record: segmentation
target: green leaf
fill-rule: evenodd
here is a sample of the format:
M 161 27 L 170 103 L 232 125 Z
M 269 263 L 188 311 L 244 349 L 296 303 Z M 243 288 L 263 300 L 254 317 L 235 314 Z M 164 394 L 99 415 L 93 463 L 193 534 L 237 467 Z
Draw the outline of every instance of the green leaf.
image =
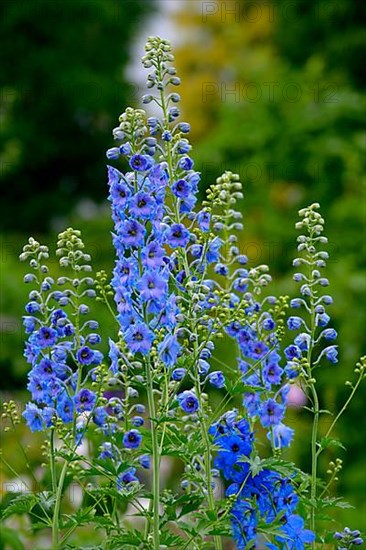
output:
M 15 514 L 25 514 L 29 513 L 32 509 L 39 501 L 38 497 L 35 494 L 31 493 L 29 494 L 25 494 L 19 495 L 12 499 L 8 504 L 2 511 L 1 515 L 2 519 L 6 519 L 8 517 Z
M 343 450 L 347 450 L 346 449 L 340 441 L 336 439 L 328 437 L 323 437 L 318 444 L 319 444 L 320 448 L 323 450 L 331 446 L 339 447 L 343 449 Z

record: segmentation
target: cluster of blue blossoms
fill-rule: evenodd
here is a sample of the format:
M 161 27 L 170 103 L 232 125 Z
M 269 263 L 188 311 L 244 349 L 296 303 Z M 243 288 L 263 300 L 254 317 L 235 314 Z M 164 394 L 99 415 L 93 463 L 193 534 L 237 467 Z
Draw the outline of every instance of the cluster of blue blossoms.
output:
M 264 469 L 255 474 L 251 472 L 249 459 L 253 450 L 254 434 L 249 423 L 245 418 L 237 419 L 237 410 L 227 412 L 218 422 L 211 426 L 210 432 L 218 449 L 214 464 L 223 474 L 224 478 L 230 482 L 225 495 L 234 497 L 234 503 L 231 510 L 233 534 L 238 549 L 255 548 L 260 540 L 260 523 L 272 524 L 276 529 L 276 539 L 279 545 L 267 542 L 265 546 L 273 550 L 283 548 L 284 543 L 289 550 L 300 550 L 305 548 L 305 544 L 310 543 L 315 539 L 315 533 L 305 528 L 303 519 L 295 513 L 299 498 L 290 479 L 282 476 L 276 471 Z
M 98 367 L 103 359 L 102 353 L 95 348 L 101 341 L 100 335 L 95 332 L 98 328 L 98 323 L 92 319 L 82 322 L 90 307 L 79 301 L 84 297 L 95 297 L 95 291 L 90 287 L 95 283 L 91 277 L 85 277 L 81 280 L 62 277 L 55 283 L 52 277 L 47 276 L 48 268 L 43 262 L 48 258 L 48 249 L 30 238 L 20 259 L 30 259 L 30 265 L 35 271 L 25 276 L 25 283 L 35 283 L 39 289 L 30 292 L 26 308 L 27 315 L 23 317 L 25 332 L 29 335 L 25 347 L 25 355 L 27 362 L 31 364 L 28 386 L 33 401 L 27 404 L 23 414 L 31 431 L 41 431 L 54 426 L 58 422 L 65 424 L 72 423 L 79 415 L 80 419 L 74 435 L 83 431 L 82 413 L 91 414 L 95 424 L 101 424 L 105 416 L 104 407 L 97 407 L 97 394 L 89 388 L 92 383 L 96 379 Z M 72 233 L 67 236 L 74 238 L 74 244 L 79 245 L 79 232 Z M 70 282 L 74 289 L 62 290 L 56 288 Z M 80 252 L 79 259 L 87 261 L 89 256 Z M 89 271 L 89 266 L 86 264 L 79 266 L 81 270 Z M 58 243 L 63 244 L 62 238 Z M 79 293 L 81 286 L 83 290 Z

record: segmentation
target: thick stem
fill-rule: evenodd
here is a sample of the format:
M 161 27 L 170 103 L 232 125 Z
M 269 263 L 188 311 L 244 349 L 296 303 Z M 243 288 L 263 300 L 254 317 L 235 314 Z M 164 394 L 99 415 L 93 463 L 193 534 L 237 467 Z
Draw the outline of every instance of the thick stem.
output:
M 66 460 L 61 471 L 60 477 L 57 488 L 55 505 L 53 518 L 52 531 L 52 550 L 59 550 L 59 519 L 61 503 L 63 487 L 66 475 L 68 463 Z
M 153 385 L 151 373 L 151 366 L 149 361 L 146 361 L 146 368 L 147 391 L 149 410 L 151 422 L 152 449 L 153 461 L 153 539 L 153 550 L 160 550 L 160 501 L 159 503 L 160 495 L 160 456 L 156 425 L 156 414 L 153 390 Z

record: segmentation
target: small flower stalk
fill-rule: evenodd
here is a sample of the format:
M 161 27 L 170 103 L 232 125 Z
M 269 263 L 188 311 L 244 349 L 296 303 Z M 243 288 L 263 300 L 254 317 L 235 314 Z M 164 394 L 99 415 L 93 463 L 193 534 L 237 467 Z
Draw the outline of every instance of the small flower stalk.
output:
M 111 275 L 99 270 L 95 276 L 80 232 L 71 228 L 59 234 L 55 253 L 59 260 L 56 277 L 50 273 L 48 247 L 30 238 L 20 257 L 30 268 L 24 279 L 31 288 L 23 322 L 26 338 L 24 356 L 29 366 L 28 383 L 29 400 L 22 415 L 31 432 L 40 432 L 44 438 L 44 463 L 51 485 L 26 496 L 12 496 L 3 512 L 4 520 L 20 511 L 38 520 L 37 529 L 44 531 L 51 549 L 82 548 L 84 526 L 95 526 L 93 548 L 223 550 L 231 540 L 239 550 L 259 548 L 297 550 L 324 547 L 331 542 L 316 514 L 327 503 L 340 504 L 332 489 L 342 469 L 342 459 L 334 457 L 325 473 L 319 468 L 319 457 L 326 448 L 341 445 L 333 436 L 334 429 L 365 376 L 365 357 L 355 367 L 356 381 L 347 383 L 351 391 L 339 413 L 322 410 L 316 379 L 318 368 L 338 368 L 337 334 L 330 321 L 332 297 L 324 292 L 329 283 L 324 273 L 327 257 L 323 218 L 316 203 L 300 211 L 298 246 L 294 278 L 299 287 L 299 297 L 274 296 L 267 290 L 272 280 L 267 265 L 253 266 L 241 252 L 239 234 L 243 228 L 240 201 L 244 198 L 239 176 L 227 170 L 207 189 L 205 201 L 197 200 L 201 175 L 196 170 L 188 137 L 191 125 L 180 119 L 179 80 L 170 43 L 158 37 L 150 37 L 142 62 L 147 71 L 147 94 L 141 99 L 144 107 L 154 103 L 154 117 L 143 109 L 126 108 L 113 132 L 114 144 L 107 152 L 108 198 L 112 213 L 115 262 Z M 298 434 L 286 415 L 293 386 L 300 387 L 306 395 L 312 416 L 312 434 L 308 444 L 312 468 L 305 472 L 287 458 L 287 450 Z M 361 532 L 346 528 L 331 539 L 338 550 L 362 545 Z M 94 319 L 95 302 L 103 303 L 113 320 L 114 331 L 107 330 Z M 4 415 L 15 429 L 21 422 L 12 402 L 4 406 Z M 80 505 L 68 500 L 66 488 L 76 482 L 83 497 Z M 233 359 L 222 364 L 217 349 L 222 341 L 227 342 Z M 321 429 L 320 420 L 322 414 L 332 414 L 326 433 Z

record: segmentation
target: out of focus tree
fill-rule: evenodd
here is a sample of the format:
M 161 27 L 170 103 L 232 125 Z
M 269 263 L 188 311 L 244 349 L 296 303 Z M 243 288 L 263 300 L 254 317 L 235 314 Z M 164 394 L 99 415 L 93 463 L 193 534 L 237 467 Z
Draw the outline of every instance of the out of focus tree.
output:
M 365 9 L 359 2 L 316 0 L 292 2 L 282 1 L 219 1 L 196 3 L 195 7 L 188 1 L 177 22 L 184 27 L 186 42 L 177 50 L 177 64 L 182 77 L 183 114 L 192 120 L 193 140 L 200 141 L 195 148 L 195 157 L 206 185 L 219 173 L 229 168 L 239 172 L 246 189 L 248 240 L 259 238 L 263 255 L 259 260 L 268 259 L 276 272 L 284 272 L 289 264 L 289 245 L 294 235 L 292 230 L 296 208 L 313 201 L 320 201 L 327 223 L 334 271 L 345 286 L 349 288 L 351 302 L 360 298 L 363 239 L 362 226 L 364 212 L 362 208 L 365 130 L 364 115 L 366 104 L 359 67 L 360 27 Z M 346 353 L 353 357 L 360 349 L 360 340 L 351 337 Z M 343 53 L 338 63 L 333 62 L 336 48 Z M 347 57 L 353 48 L 353 64 L 348 64 Z M 362 318 L 359 312 L 358 329 L 362 333 Z M 280 253 L 280 242 L 286 248 Z M 263 247 L 270 239 L 272 246 Z M 343 21 L 343 33 L 338 32 Z
M 6 0 L 0 4 L 0 33 L 1 37 L 0 60 L 1 69 L 0 76 L 0 177 L 2 189 L 2 202 L 1 223 L 6 229 L 43 230 L 48 226 L 51 217 L 59 216 L 70 211 L 70 205 L 82 196 L 101 198 L 105 196 L 103 151 L 110 145 L 110 128 L 117 113 L 123 110 L 125 104 L 137 101 L 136 89 L 125 80 L 123 69 L 127 62 L 131 40 L 143 13 L 152 9 L 154 3 L 140 0 Z

